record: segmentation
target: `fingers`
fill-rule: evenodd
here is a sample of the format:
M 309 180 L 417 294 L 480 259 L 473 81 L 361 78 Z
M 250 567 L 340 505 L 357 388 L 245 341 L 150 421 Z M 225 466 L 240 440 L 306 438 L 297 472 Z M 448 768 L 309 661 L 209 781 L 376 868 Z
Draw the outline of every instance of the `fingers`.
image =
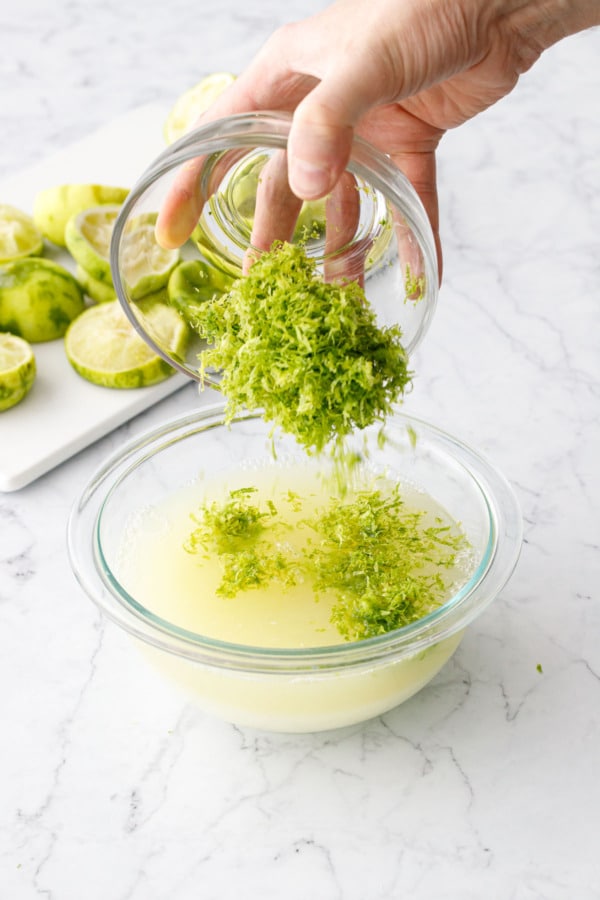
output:
M 351 71 L 339 68 L 329 70 L 320 81 L 299 104 L 295 111 L 288 141 L 289 173 L 290 185 L 295 194 L 303 199 L 318 199 L 331 191 L 347 166 L 350 155 L 354 129 L 361 117 L 380 99 L 381 88 L 381 75 L 374 70 L 371 79 L 362 66 L 353 66 Z M 359 79 L 357 70 L 361 71 L 363 78 Z
M 159 212 L 155 229 L 157 242 L 166 249 L 174 249 L 182 245 L 189 237 L 196 225 L 204 205 L 208 198 L 201 190 L 200 180 L 205 158 L 199 157 L 186 162 L 177 172 L 173 182 Z M 253 111 L 252 99 L 247 96 L 243 86 L 239 87 L 236 82 L 221 95 L 204 115 L 200 117 L 197 124 L 205 124 L 216 119 L 244 111 Z
M 380 100 L 385 75 L 375 60 L 370 64 L 358 54 L 349 61 L 346 53 L 336 50 L 328 39 L 311 40 L 311 23 L 282 28 L 265 46 L 245 72 L 219 97 L 197 124 L 203 124 L 238 113 L 272 109 L 294 111 L 288 147 L 290 185 L 294 194 L 302 199 L 315 199 L 325 196 L 333 187 L 345 168 L 350 154 L 354 126 L 366 110 Z M 203 159 L 188 162 L 177 175 L 159 215 L 156 229 L 157 239 L 162 246 L 169 248 L 180 246 L 190 235 L 208 198 L 202 195 L 200 181 Z
M 287 152 L 289 186 L 296 197 L 305 200 L 316 200 L 330 193 L 346 169 L 350 154 L 355 128 L 365 114 L 395 92 L 394 73 L 386 62 L 387 54 L 372 52 L 373 33 L 366 51 L 356 36 L 361 30 L 349 26 L 341 12 L 334 7 L 321 16 L 281 29 L 270 39 L 245 72 L 218 99 L 201 119 L 201 124 L 238 113 L 273 109 L 294 111 Z M 168 248 L 179 246 L 191 235 L 208 197 L 201 183 L 203 158 L 189 162 L 178 172 L 158 217 L 156 232 L 159 243 Z M 267 243 L 268 222 L 258 219 L 253 236 L 261 246 Z M 358 23 L 364 23 L 365 11 L 362 1 L 347 0 L 350 14 L 358 15 Z M 384 40 L 376 30 L 376 37 L 383 48 Z M 341 31 L 336 38 L 335 27 Z
M 286 241 L 291 240 L 302 203 L 291 191 L 288 182 L 287 167 L 287 153 L 282 150 L 273 154 L 261 171 L 256 194 L 256 200 L 251 240 L 253 247 L 259 250 L 268 250 L 275 240 Z
M 196 126 L 204 125 L 216 120 L 241 113 L 250 113 L 262 110 L 293 110 L 315 83 L 316 78 L 291 66 L 289 60 L 290 28 L 284 28 L 272 36 L 242 75 L 228 87 L 196 122 Z M 208 198 L 201 191 L 200 182 L 204 159 L 199 157 L 186 163 L 178 172 L 159 214 L 156 227 L 156 237 L 160 245 L 170 249 L 181 246 L 190 235 Z
M 180 169 L 159 211 L 155 228 L 155 234 L 158 244 L 165 249 L 175 249 L 184 244 L 194 230 L 201 212 L 204 200 L 199 196 L 198 182 L 201 166 L 198 160 L 192 160 Z
M 362 137 L 386 153 L 413 185 L 426 211 L 433 231 L 437 252 L 440 275 L 442 268 L 442 257 L 439 233 L 439 215 L 436 164 L 436 150 L 445 131 L 410 113 L 404 104 L 395 103 L 374 108 L 365 116 L 358 129 Z
M 357 280 L 362 286 L 364 282 L 364 264 L 368 246 L 360 245 L 353 241 L 358 225 L 360 214 L 360 199 L 355 177 L 349 172 L 345 171 L 335 185 L 326 202 L 326 229 L 324 274 L 326 282 Z
M 413 152 L 407 151 L 392 153 L 392 158 L 395 163 L 404 173 L 415 189 L 424 207 L 430 222 L 434 237 L 437 255 L 440 283 L 442 276 L 442 252 L 439 231 L 439 211 L 436 172 L 436 159 L 434 150 Z M 406 263 L 414 274 L 419 274 L 414 256 L 416 250 L 408 248 L 404 245 L 406 253 Z M 403 243 L 400 234 L 396 228 L 401 260 L 403 255 Z

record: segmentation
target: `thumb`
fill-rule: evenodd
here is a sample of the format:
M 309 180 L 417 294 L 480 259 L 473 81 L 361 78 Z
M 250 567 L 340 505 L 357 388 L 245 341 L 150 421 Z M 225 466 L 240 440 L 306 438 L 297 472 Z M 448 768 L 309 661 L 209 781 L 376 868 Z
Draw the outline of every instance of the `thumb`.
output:
M 294 113 L 288 141 L 288 176 L 291 189 L 299 197 L 306 200 L 322 197 L 332 190 L 346 167 L 350 156 L 355 126 L 365 112 L 383 100 L 376 79 L 363 78 L 359 83 L 355 72 L 361 67 L 355 66 L 352 73 L 337 71 L 333 76 L 326 76 L 307 95 L 297 107 Z

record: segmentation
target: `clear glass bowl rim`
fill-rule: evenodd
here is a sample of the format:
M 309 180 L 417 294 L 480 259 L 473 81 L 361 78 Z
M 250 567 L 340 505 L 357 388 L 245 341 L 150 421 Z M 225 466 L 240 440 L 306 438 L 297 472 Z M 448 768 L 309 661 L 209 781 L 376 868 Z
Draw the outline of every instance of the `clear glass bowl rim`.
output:
M 143 194 L 159 179 L 174 169 L 193 158 L 242 147 L 262 146 L 275 149 L 286 149 L 292 119 L 289 113 L 274 111 L 263 111 L 259 113 L 243 113 L 212 121 L 193 130 L 164 150 L 149 166 L 134 185 L 124 202 L 113 228 L 110 250 L 110 262 L 113 284 L 120 304 L 132 325 L 151 348 L 174 367 L 195 380 L 200 380 L 187 366 L 171 356 L 147 334 L 131 308 L 120 271 L 119 254 L 122 235 L 130 215 Z M 421 249 L 424 264 L 425 294 L 419 303 L 423 305 L 423 317 L 412 339 L 406 341 L 405 349 L 409 357 L 421 342 L 428 330 L 435 312 L 439 290 L 439 274 L 435 241 L 426 211 L 412 184 L 390 158 L 362 138 L 355 136 L 347 169 L 381 192 L 400 212 L 410 227 Z
M 396 424 L 403 424 L 426 436 L 451 455 L 473 480 L 482 493 L 489 511 L 493 541 L 487 563 L 469 585 L 440 608 L 417 622 L 396 631 L 358 642 L 303 649 L 280 649 L 239 645 L 171 629 L 150 614 L 144 615 L 130 605 L 128 595 L 114 580 L 111 573 L 101 572 L 95 545 L 97 523 L 107 496 L 129 473 L 165 448 L 194 434 L 223 424 L 225 405 L 220 402 L 178 417 L 128 442 L 97 470 L 74 505 L 69 518 L 67 538 L 69 556 L 74 575 L 86 594 L 117 625 L 144 642 L 169 653 L 209 666 L 223 669 L 292 675 L 323 670 L 343 670 L 386 663 L 415 655 L 463 629 L 496 597 L 511 575 L 517 563 L 522 543 L 522 521 L 519 506 L 511 486 L 502 474 L 483 456 L 446 432 L 420 419 L 397 412 L 390 419 Z M 234 422 L 259 417 L 259 413 L 249 412 L 235 417 Z

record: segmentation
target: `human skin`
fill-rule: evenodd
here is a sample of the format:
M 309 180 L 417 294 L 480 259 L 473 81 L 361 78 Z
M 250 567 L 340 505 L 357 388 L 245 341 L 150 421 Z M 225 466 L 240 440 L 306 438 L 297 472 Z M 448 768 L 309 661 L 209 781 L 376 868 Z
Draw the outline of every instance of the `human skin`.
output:
M 430 218 L 441 262 L 435 152 L 443 135 L 503 98 L 548 47 L 569 35 L 600 23 L 600 0 L 358 0 L 339 0 L 320 13 L 277 30 L 238 79 L 198 121 L 202 124 L 230 114 L 276 109 L 293 113 L 287 153 L 287 173 L 291 191 L 301 199 L 317 199 L 331 192 L 347 166 L 354 134 L 359 134 L 391 157 L 413 184 Z M 193 161 L 181 170 L 161 211 L 157 225 L 157 238 L 164 247 L 179 247 L 193 231 L 205 199 L 197 193 L 198 167 Z M 258 235 L 259 245 L 268 244 L 269 233 Z

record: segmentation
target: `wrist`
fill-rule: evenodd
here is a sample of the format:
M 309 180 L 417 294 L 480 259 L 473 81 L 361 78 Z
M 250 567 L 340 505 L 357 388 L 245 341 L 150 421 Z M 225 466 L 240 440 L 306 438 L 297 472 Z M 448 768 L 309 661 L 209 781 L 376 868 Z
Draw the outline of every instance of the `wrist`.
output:
M 531 51 L 539 56 L 546 49 L 563 38 L 596 25 L 600 25 L 600 0 L 512 0 L 512 2 L 498 4 L 509 28 Z

